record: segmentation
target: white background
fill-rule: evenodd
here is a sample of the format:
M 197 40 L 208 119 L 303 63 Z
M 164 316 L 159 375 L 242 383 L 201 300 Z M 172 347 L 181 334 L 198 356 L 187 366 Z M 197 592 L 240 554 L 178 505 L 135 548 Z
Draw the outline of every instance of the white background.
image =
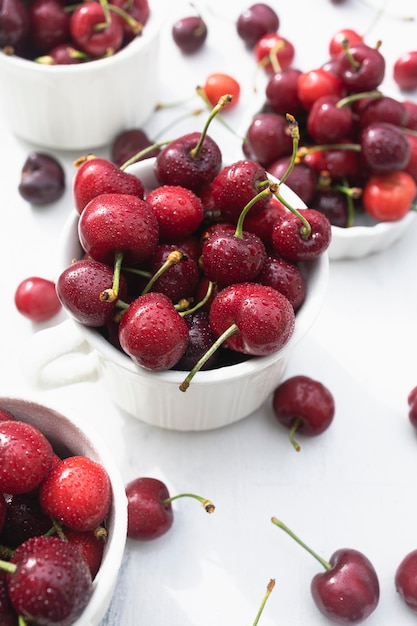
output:
M 20 141 L 9 132 L 6 121 L 0 118 L 0 174 L 2 290 L 0 358 L 0 395 L 31 395 L 43 403 L 78 412 L 86 421 L 96 426 L 113 450 L 125 481 L 144 474 L 164 479 L 172 495 L 192 490 L 214 501 L 217 510 L 209 517 L 193 499 L 174 502 L 175 522 L 169 534 L 147 545 L 128 542 L 118 587 L 104 625 L 143 626 L 251 626 L 269 578 L 276 578 L 276 586 L 262 614 L 261 625 L 318 626 L 329 622 L 317 612 L 309 593 L 310 579 L 323 568 L 270 521 L 272 515 L 279 517 L 326 559 L 338 548 L 351 547 L 363 551 L 373 562 L 379 577 L 382 595 L 377 609 L 367 622 L 370 626 L 415 625 L 415 615 L 403 605 L 394 588 L 394 570 L 407 552 L 417 547 L 416 521 L 417 437 L 408 420 L 407 394 L 417 383 L 416 363 L 417 335 L 416 243 L 417 223 L 391 249 L 366 259 L 331 263 L 328 294 L 317 322 L 293 354 L 286 375 L 307 374 L 325 383 L 335 396 L 336 414 L 332 427 L 319 438 L 299 440 L 303 448 L 298 455 L 289 444 L 286 431 L 275 422 L 269 403 L 254 415 L 228 428 L 199 434 L 160 431 L 119 412 L 110 404 L 100 383 L 83 383 L 44 392 L 32 390 L 21 371 L 27 342 L 39 328 L 17 313 L 13 299 L 18 282 L 31 274 L 56 279 L 55 259 L 60 232 L 72 208 L 71 183 L 76 153 L 54 153 L 67 168 L 67 190 L 63 200 L 46 208 L 31 207 L 17 193 L 21 168 L 28 153 L 39 148 Z M 159 60 L 160 100 L 165 103 L 189 99 L 209 72 L 229 72 L 242 84 L 240 106 L 227 114 L 227 121 L 241 135 L 263 101 L 264 78 L 235 32 L 236 15 L 250 4 L 239 0 L 201 2 L 197 5 L 208 25 L 209 35 L 204 51 L 186 59 L 173 45 L 170 32 L 173 21 L 194 11 L 187 2 L 165 0 L 166 15 Z M 401 98 L 391 78 L 394 58 L 415 47 L 416 24 L 400 18 L 417 12 L 415 2 L 387 2 L 384 14 L 376 13 L 382 2 L 349 0 L 337 7 L 328 0 L 295 0 L 272 3 L 281 19 L 280 33 L 292 41 L 296 50 L 295 66 L 306 71 L 327 61 L 327 46 L 332 34 L 342 27 L 356 28 L 371 45 L 380 39 L 388 63 L 384 92 Z M 198 98 L 185 105 L 156 113 L 145 127 L 151 138 L 189 108 L 202 105 Z M 240 141 L 216 122 L 210 132 L 219 142 L 228 158 L 242 158 Z M 204 115 L 173 126 L 172 136 L 203 127 Z M 50 323 L 59 323 L 66 317 L 63 313 Z M 108 147 L 95 152 L 108 157 Z

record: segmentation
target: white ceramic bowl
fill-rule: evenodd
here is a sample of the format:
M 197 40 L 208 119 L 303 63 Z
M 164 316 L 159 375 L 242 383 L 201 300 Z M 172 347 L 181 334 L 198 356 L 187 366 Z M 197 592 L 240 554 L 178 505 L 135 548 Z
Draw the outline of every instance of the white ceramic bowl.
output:
M 15 56 L 9 56 L 0 51 L 0 72 L 1 94 L 0 103 L 3 107 L 3 114 L 13 132 L 20 138 L 45 148 L 64 150 L 90 150 L 110 143 L 119 132 L 130 127 L 142 126 L 151 115 L 157 102 L 158 94 L 157 68 L 158 64 L 159 37 L 162 21 L 161 10 L 157 2 L 150 2 L 151 13 L 141 35 L 111 57 L 75 65 L 47 66 Z
M 112 598 L 125 547 L 127 532 L 127 502 L 124 485 L 121 476 L 110 452 L 101 441 L 97 434 L 89 430 L 79 418 L 65 411 L 65 415 L 55 408 L 49 407 L 27 398 L 15 398 L 1 397 L 0 402 L 0 408 L 9 411 L 15 418 L 32 424 L 41 430 L 51 443 L 58 454 L 79 454 L 87 456 L 104 466 L 110 478 L 112 490 L 112 505 L 107 521 L 109 534 L 100 568 L 93 582 L 93 594 L 83 614 L 72 626 L 98 626 L 105 614 Z
M 330 260 L 359 259 L 382 251 L 388 248 L 400 239 L 410 226 L 416 217 L 416 211 L 410 211 L 405 217 L 397 221 L 389 222 L 376 222 L 371 219 L 362 218 L 362 222 L 350 228 L 332 227 L 332 240 L 328 251 Z
M 329 261 L 327 252 L 318 259 L 301 265 L 308 287 L 306 299 L 296 316 L 295 331 L 284 348 L 269 356 L 252 358 L 242 363 L 197 373 L 186 392 L 180 392 L 179 386 L 187 373 L 177 371 L 152 372 L 136 366 L 128 356 L 115 348 L 94 329 L 83 326 L 71 319 L 60 325 L 38 332 L 25 352 L 22 364 L 34 384 L 41 387 L 55 386 L 89 378 L 101 378 L 104 388 L 117 406 L 143 421 L 153 425 L 174 430 L 199 431 L 221 427 L 246 417 L 261 406 L 282 378 L 291 352 L 310 329 L 322 305 L 327 290 Z M 59 273 L 69 265 L 74 258 L 80 258 L 82 253 L 78 238 L 78 224 L 79 214 L 74 210 L 67 223 L 60 244 L 61 257 Z M 134 165 L 128 170 L 140 177 L 146 189 L 154 187 L 156 182 L 153 172 L 154 159 L 148 159 Z M 294 206 L 299 206 L 299 198 L 283 184 L 281 194 Z

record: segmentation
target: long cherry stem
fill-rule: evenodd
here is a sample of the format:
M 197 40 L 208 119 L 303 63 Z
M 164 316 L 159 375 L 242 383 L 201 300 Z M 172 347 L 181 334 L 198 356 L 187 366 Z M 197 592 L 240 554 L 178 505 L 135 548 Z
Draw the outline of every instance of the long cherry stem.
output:
M 257 626 L 262 613 L 264 609 L 266 603 L 271 593 L 275 586 L 275 579 L 271 579 L 268 584 L 257 614 L 253 623 L 253 626 Z
M 162 504 L 166 505 L 177 499 L 185 497 L 191 498 L 195 499 L 201 503 L 206 512 L 210 514 L 215 511 L 215 507 L 212 501 L 195 494 L 191 493 L 182 493 L 174 496 L 170 496 L 170 497 L 163 500 Z
M 280 520 L 275 517 L 271 518 L 272 523 L 283 530 L 291 537 L 302 547 L 314 557 L 326 570 L 330 570 L 332 567 L 330 563 L 321 557 L 306 544 L 296 535 Z
M 204 126 L 196 146 L 191 150 L 191 154 L 192 158 L 199 158 L 200 153 L 210 124 L 222 108 L 228 104 L 232 101 L 232 96 L 229 94 L 224 94 L 219 100 L 217 104 L 213 107 L 207 120 Z

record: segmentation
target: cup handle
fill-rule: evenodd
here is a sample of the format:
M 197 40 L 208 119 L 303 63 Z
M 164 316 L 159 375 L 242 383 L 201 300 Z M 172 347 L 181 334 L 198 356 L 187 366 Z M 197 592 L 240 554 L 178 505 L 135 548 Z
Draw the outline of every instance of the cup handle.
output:
M 28 379 L 34 387 L 42 389 L 59 387 L 79 382 L 94 381 L 100 377 L 99 360 L 98 354 L 89 345 L 78 330 L 72 320 L 69 319 L 59 324 L 39 331 L 33 335 L 25 347 L 25 352 L 22 359 L 22 367 Z

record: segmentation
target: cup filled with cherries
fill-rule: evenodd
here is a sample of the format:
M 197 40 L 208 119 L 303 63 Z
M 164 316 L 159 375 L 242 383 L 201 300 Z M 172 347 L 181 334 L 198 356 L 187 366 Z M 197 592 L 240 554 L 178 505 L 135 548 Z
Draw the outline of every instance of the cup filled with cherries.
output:
M 211 121 L 230 97 L 225 95 L 212 110 L 203 131 L 190 132 L 160 146 L 157 156 L 144 159 L 150 147 L 121 166 L 90 154 L 78 160 L 73 183 L 74 210 L 67 223 L 61 245 L 62 257 L 56 284 L 57 294 L 70 319 L 61 324 L 36 333 L 24 364 L 37 385 L 56 385 L 93 376 L 103 378 L 104 387 L 118 406 L 148 423 L 177 430 L 205 430 L 230 424 L 258 409 L 276 386 L 285 369 L 288 355 L 310 328 L 319 311 L 325 295 L 328 276 L 327 250 L 332 235 L 328 218 L 318 211 L 298 208 L 300 199 L 251 158 L 223 164 L 220 147 L 207 132 Z M 287 122 L 297 141 L 298 125 L 290 115 Z
M 88 1 L 75 4 L 62 0 L 38 0 L 28 3 L 18 0 L 9 0 L 3 7 L 2 27 L 0 35 L 0 78 L 3 86 L 2 95 L 3 112 L 13 132 L 20 138 L 43 147 L 64 150 L 77 150 L 90 149 L 107 144 L 116 133 L 127 126 L 143 124 L 152 114 L 158 98 L 156 76 L 162 15 L 157 3 L 140 0 L 129 2 L 122 0 Z

